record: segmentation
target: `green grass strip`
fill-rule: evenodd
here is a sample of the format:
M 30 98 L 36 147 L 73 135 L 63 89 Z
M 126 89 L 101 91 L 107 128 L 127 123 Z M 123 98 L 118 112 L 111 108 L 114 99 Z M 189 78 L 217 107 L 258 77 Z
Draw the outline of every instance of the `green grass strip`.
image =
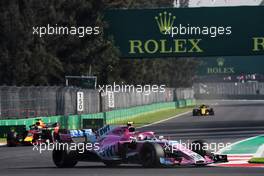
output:
M 249 163 L 263 163 L 264 165 L 264 158 L 253 158 L 249 160 Z
M 0 138 L 0 143 L 6 143 L 6 138 Z
M 130 121 L 134 122 L 134 126 L 138 127 L 152 123 L 169 118 L 185 112 L 190 111 L 191 111 L 193 107 L 183 107 L 185 108 L 180 108 L 174 109 L 176 108 L 163 110 L 147 113 L 143 115 L 135 116 L 131 118 L 128 120 L 121 120 L 114 123 L 114 125 L 128 124 L 126 123 L 129 121 Z

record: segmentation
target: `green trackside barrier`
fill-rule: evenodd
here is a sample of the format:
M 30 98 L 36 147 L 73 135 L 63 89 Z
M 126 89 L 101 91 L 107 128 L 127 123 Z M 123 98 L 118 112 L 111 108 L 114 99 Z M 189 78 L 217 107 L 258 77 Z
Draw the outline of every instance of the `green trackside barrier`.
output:
M 79 115 L 71 115 L 69 116 L 68 117 L 68 129 L 80 129 L 81 121 L 81 119 Z
M 129 108 L 122 109 L 118 109 L 106 112 L 101 113 L 89 114 L 80 115 L 60 116 L 40 117 L 24 119 L 16 119 L 0 120 L 0 132 L 1 130 L 1 126 L 10 126 L 25 125 L 28 129 L 30 125 L 34 124 L 36 121 L 36 119 L 40 118 L 46 123 L 53 123 L 58 122 L 61 124 L 61 128 L 70 129 L 81 129 L 83 126 L 83 120 L 88 119 L 104 119 L 104 122 L 108 124 L 112 124 L 120 120 L 128 120 L 136 116 L 141 115 L 152 112 L 168 109 L 190 106 L 195 105 L 195 100 L 191 99 L 187 99 L 185 100 L 180 100 L 173 102 L 157 103 L 149 105 L 138 106 Z
M 63 117 L 65 116 L 49 116 L 51 117 L 46 117 L 40 118 L 46 123 L 56 123 L 57 122 L 61 124 L 59 125 L 63 128 L 67 126 L 67 122 L 65 118 Z
M 184 100 L 178 100 L 178 107 L 181 108 L 186 106 L 186 101 Z
M 80 117 L 77 115 L 72 115 L 70 116 L 56 116 L 44 117 L 40 117 L 24 119 L 16 119 L 0 120 L 0 135 L 3 128 L 7 126 L 18 126 L 22 125 L 26 126 L 26 129 L 29 130 L 29 127 L 37 122 L 35 120 L 40 118 L 46 123 L 56 123 L 56 122 L 60 123 L 61 128 L 68 129 L 76 129 L 80 128 Z
M 86 114 L 80 115 L 80 128 L 83 128 L 84 126 L 83 122 L 85 121 L 83 120 L 92 119 L 104 119 L 104 113 L 97 113 L 93 114 Z
M 80 128 L 91 128 L 91 127 L 95 128 L 99 128 L 103 126 L 104 123 L 105 125 L 105 113 L 98 113 L 94 114 L 88 114 L 80 115 Z
M 170 102 L 168 103 L 159 103 L 148 105 L 141 106 L 129 108 L 117 110 L 106 112 L 106 123 L 114 123 L 115 121 L 124 120 L 124 119 L 127 120 L 135 116 L 140 115 L 151 112 L 154 112 L 158 110 L 165 109 L 175 108 L 177 107 L 175 103 L 176 102 Z
M 0 138 L 6 138 L 8 133 L 12 130 L 10 129 L 16 129 L 14 130 L 20 134 L 23 134 L 26 129 L 26 126 L 24 125 L 16 125 L 14 126 L 0 126 Z
M 183 107 L 195 105 L 195 100 L 189 99 L 185 100 L 180 100 L 173 102 L 159 103 L 148 105 L 141 106 L 123 109 L 106 112 L 106 123 L 108 124 L 112 124 L 118 121 L 123 120 L 128 120 L 136 116 L 146 114 L 146 113 L 158 111 L 168 109 L 176 108 L 180 107 L 181 108 Z
M 187 99 L 185 100 L 186 106 L 192 106 L 196 104 L 196 103 L 195 99 Z

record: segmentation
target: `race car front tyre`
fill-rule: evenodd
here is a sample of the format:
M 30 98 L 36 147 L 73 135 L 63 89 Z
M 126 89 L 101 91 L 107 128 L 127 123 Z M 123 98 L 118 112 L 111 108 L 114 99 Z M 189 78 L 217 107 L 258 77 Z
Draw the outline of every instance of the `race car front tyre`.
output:
M 214 115 L 215 114 L 213 109 L 210 109 L 209 111 L 209 115 Z
M 59 168 L 71 168 L 75 166 L 76 165 L 78 161 L 77 160 L 77 152 L 75 151 L 71 151 L 66 149 L 62 150 L 60 150 L 54 149 L 52 155 L 53 161 L 55 165 Z
M 144 143 L 140 152 L 140 159 L 143 166 L 144 167 L 150 168 L 155 167 L 161 167 L 160 158 L 163 158 L 165 154 L 163 149 L 160 145 L 156 143 L 152 143 L 146 142 L 145 145 Z
M 193 109 L 193 116 L 201 116 L 201 111 L 198 109 Z
M 197 116 L 198 114 L 196 109 L 194 109 L 193 112 L 193 116 Z

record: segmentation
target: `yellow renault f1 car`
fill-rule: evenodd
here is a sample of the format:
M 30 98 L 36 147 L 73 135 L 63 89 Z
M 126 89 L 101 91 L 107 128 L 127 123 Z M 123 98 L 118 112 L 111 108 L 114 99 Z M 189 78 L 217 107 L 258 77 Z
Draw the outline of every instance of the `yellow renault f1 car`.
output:
M 204 105 L 202 105 L 197 108 L 193 109 L 193 116 L 211 116 L 215 114 L 213 108 L 208 107 L 210 106 Z

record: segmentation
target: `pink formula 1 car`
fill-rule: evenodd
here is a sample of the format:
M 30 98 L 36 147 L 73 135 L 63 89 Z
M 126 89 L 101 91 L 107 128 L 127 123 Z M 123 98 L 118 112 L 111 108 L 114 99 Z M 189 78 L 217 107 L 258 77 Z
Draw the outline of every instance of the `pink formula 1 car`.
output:
M 54 146 L 58 146 L 53 149 L 53 161 L 57 167 L 74 167 L 77 163 L 79 161 L 103 162 L 107 166 L 111 167 L 128 163 L 140 164 L 144 167 L 153 167 L 168 166 L 181 165 L 204 166 L 212 163 L 221 162 L 227 162 L 227 155 L 217 155 L 209 152 L 203 149 L 203 141 L 196 141 L 192 143 L 190 147 L 186 147 L 176 141 L 168 140 L 161 137 L 155 137 L 154 132 L 149 131 L 141 132 L 135 131 L 134 127 L 130 125 L 124 126 L 116 126 L 116 127 L 107 125 L 95 132 L 89 129 L 87 130 L 72 130 L 66 131 L 62 134 L 59 134 L 58 143 Z

